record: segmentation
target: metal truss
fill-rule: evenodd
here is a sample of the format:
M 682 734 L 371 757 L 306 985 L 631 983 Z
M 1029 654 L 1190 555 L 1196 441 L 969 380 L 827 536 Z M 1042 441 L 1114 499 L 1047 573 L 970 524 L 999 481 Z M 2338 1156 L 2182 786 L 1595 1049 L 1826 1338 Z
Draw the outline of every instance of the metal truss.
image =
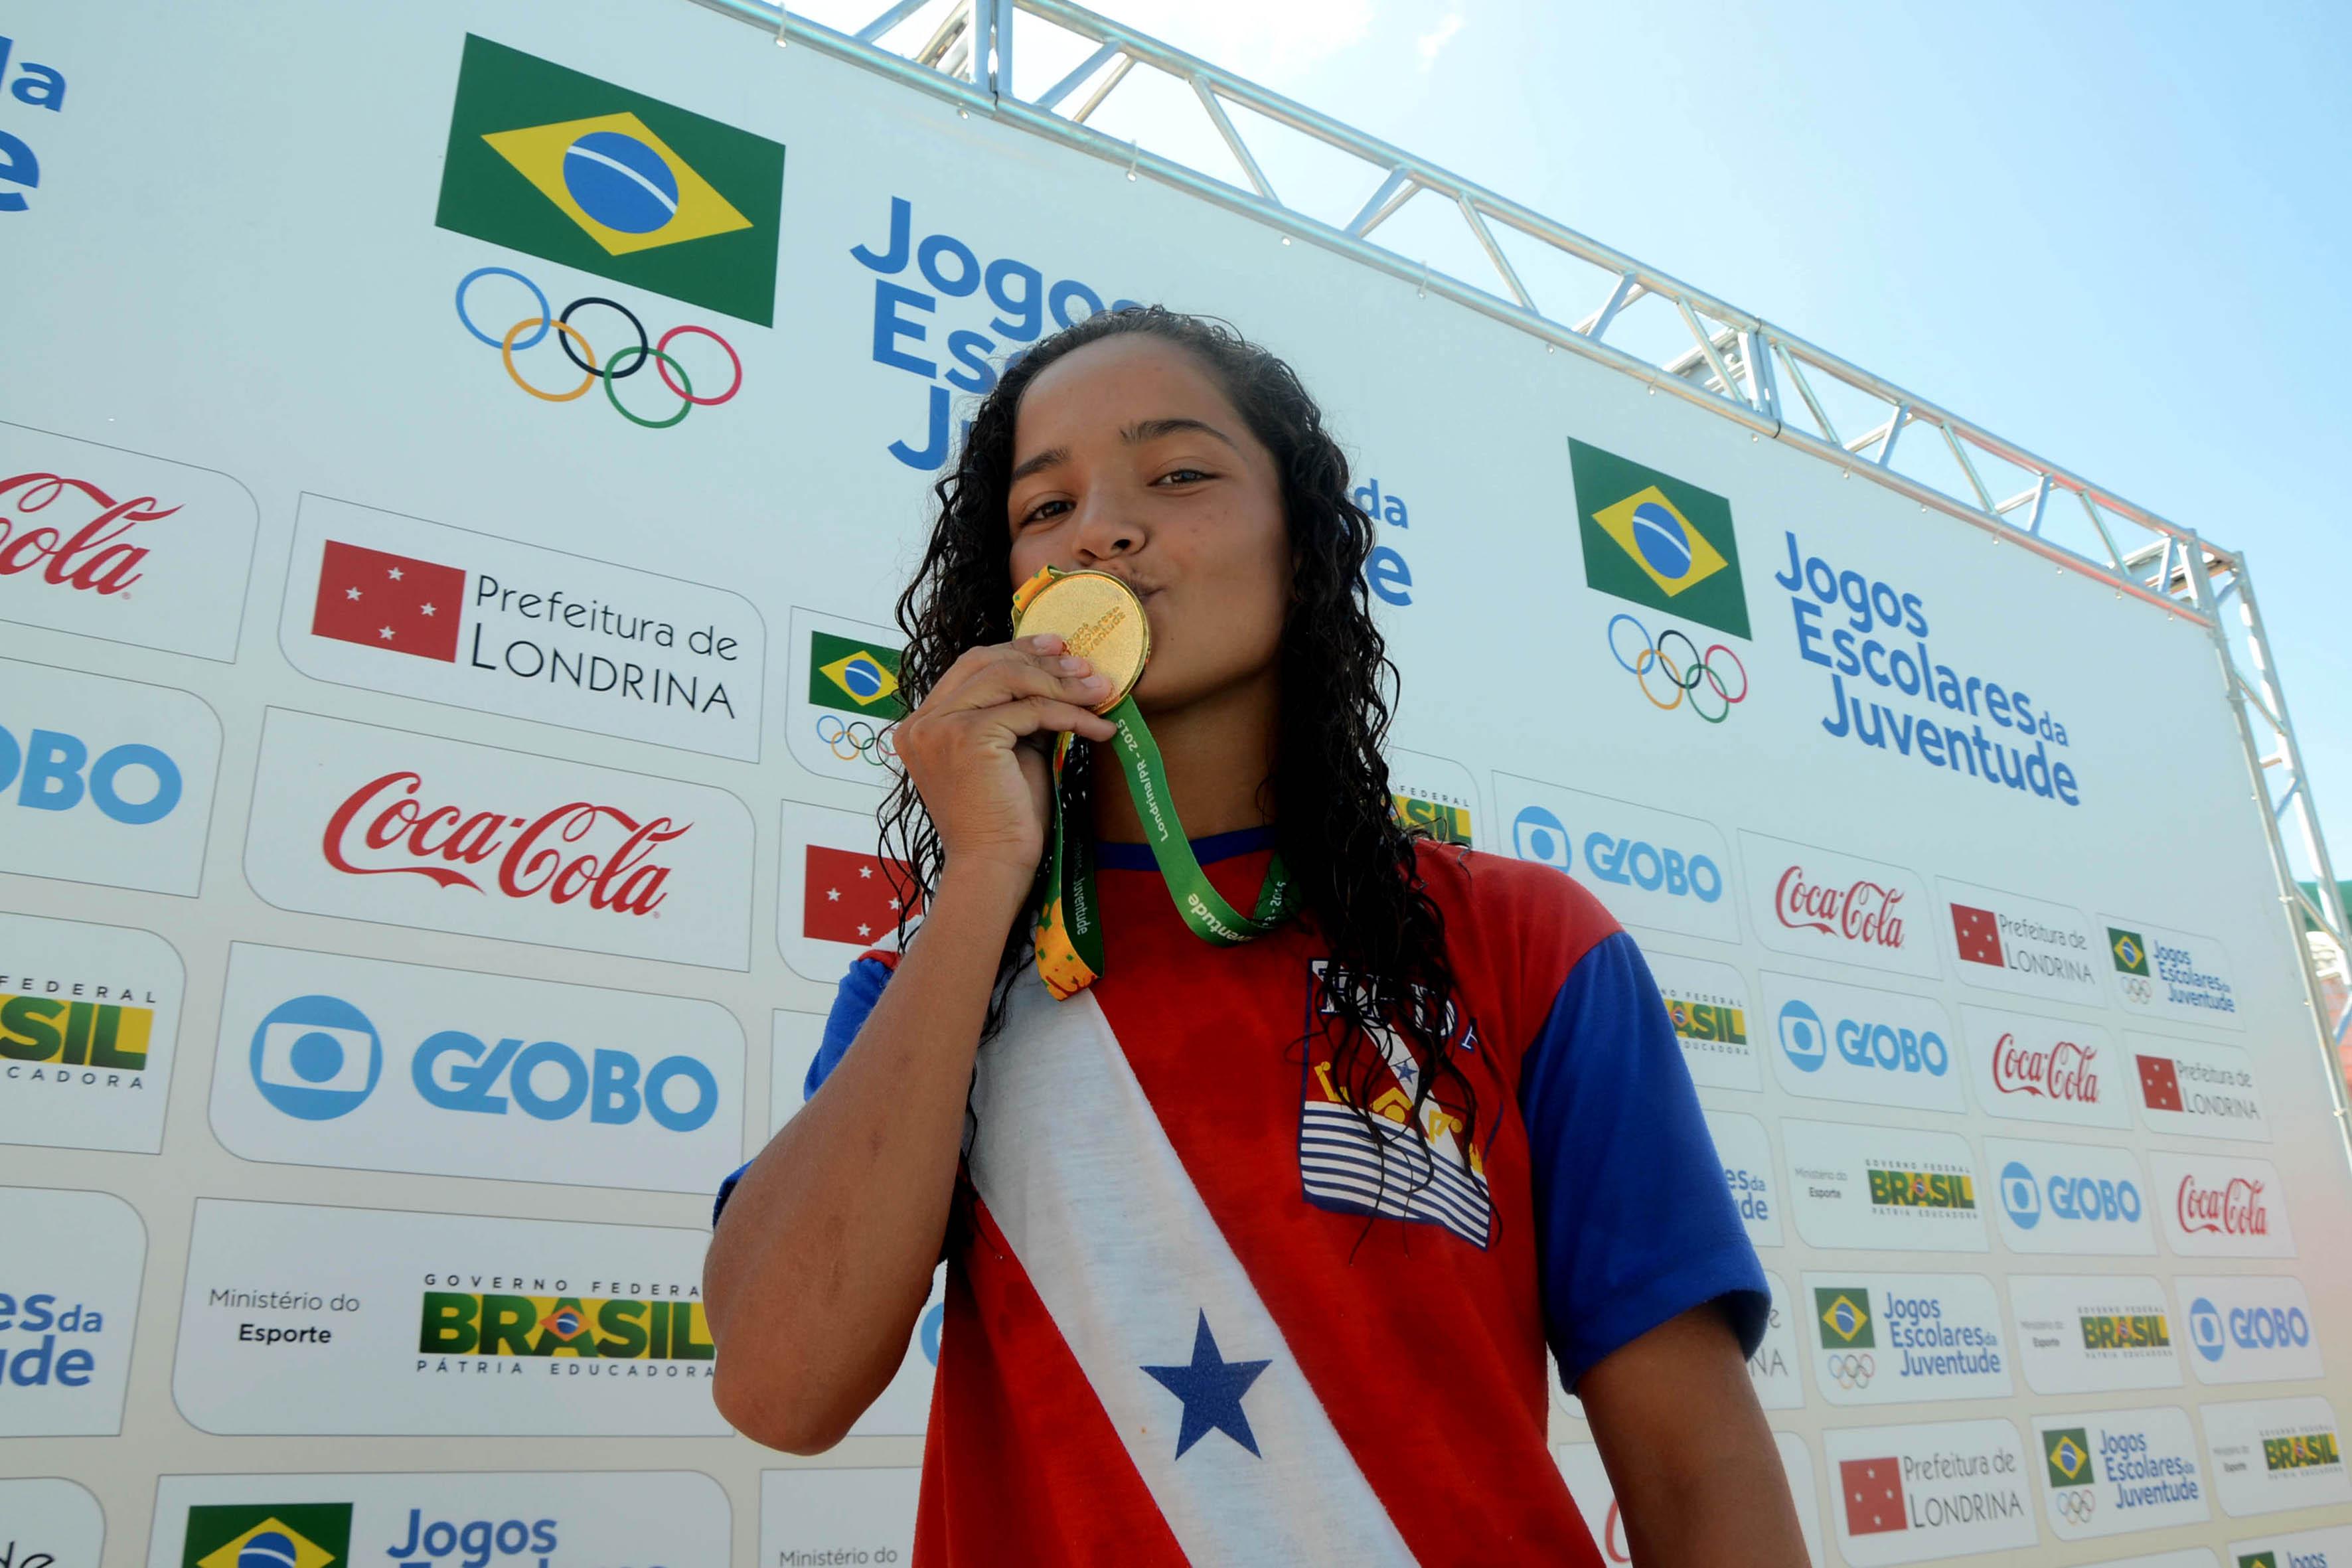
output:
M 1332 250 L 1612 369 L 1725 417 L 1984 531 L 1996 544 L 2014 546 L 2210 631 L 2263 813 L 2286 920 L 2304 963 L 2317 1040 L 2326 1037 L 2326 1006 L 2296 918 L 2304 910 L 2350 951 L 2352 936 L 2243 556 L 1745 310 L 1424 160 L 1065 0 L 896 0 L 852 32 L 824 26 L 761 0 L 696 2 L 954 102 L 964 113 L 988 115 L 1263 222 L 1280 237 Z M 1206 168 L 1107 134 L 1090 123 L 1118 94 L 1155 75 L 1188 92 L 1231 164 Z M 1318 150 L 1315 169 L 1351 168 L 1345 179 L 1324 172 L 1284 199 L 1265 172 L 1284 142 Z M 1042 90 L 1023 98 L 1013 87 L 1018 52 L 1078 61 Z M 1417 226 L 1415 253 L 1382 242 L 1409 206 L 1454 228 L 1451 243 Z M 2315 900 L 2298 889 L 2284 834 L 2290 824 L 2318 884 Z M 2339 1120 L 2352 1137 L 2343 1078 L 2331 1049 L 2327 1070 Z M 1464 258 L 1461 273 L 1430 265 L 1433 247 Z M 2234 598 L 2241 625 L 2233 639 L 2223 612 Z

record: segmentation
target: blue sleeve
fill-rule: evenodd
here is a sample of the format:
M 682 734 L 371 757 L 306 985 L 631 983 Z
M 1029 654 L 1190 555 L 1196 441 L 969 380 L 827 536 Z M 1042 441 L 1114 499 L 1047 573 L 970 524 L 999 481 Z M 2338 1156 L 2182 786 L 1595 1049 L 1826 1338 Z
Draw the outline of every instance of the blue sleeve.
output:
M 892 966 L 881 959 L 867 954 L 856 961 L 839 984 L 820 1044 L 803 1082 L 803 1102 L 814 1096 L 852 1044 L 893 973 Z M 714 1205 L 712 1223 L 715 1227 L 738 1182 L 751 1166 L 748 1162 L 727 1177 L 719 1186 Z
M 803 1102 L 813 1098 L 853 1043 L 894 972 L 893 966 L 871 955 L 859 957 L 840 983 L 829 1014 L 818 1052 L 812 1060 L 803 1082 Z
M 1654 982 L 1633 939 L 1619 931 L 1590 949 L 1563 983 L 1543 1030 L 1523 1059 L 1519 1100 L 1530 1142 L 1539 1271 L 1548 1333 L 1568 1389 L 1605 1356 L 1676 1315 L 1711 1300 L 1724 1302 L 1746 1355 L 1760 1345 L 1769 1309 L 1767 1281 L 1731 1198 L 1675 1036 Z

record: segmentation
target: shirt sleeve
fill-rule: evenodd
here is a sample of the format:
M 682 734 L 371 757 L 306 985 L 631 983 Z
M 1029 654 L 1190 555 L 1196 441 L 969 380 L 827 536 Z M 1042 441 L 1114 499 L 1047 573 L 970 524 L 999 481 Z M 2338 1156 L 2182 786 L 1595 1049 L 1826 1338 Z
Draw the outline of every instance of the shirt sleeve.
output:
M 1605 1356 L 1683 1311 L 1713 1300 L 1725 1303 L 1746 1355 L 1760 1345 L 1769 1309 L 1767 1283 L 1730 1194 L 1667 1013 L 1645 962 L 1630 936 L 1616 931 L 1597 943 L 1573 966 L 1521 1068 L 1520 1103 L 1530 1142 L 1539 1270 L 1549 1338 L 1569 1389 Z
M 851 1046 L 895 969 L 896 953 L 870 952 L 861 955 L 840 982 L 817 1053 L 813 1058 L 803 1082 L 803 1103 L 814 1096 Z M 711 1219 L 714 1229 L 739 1181 L 751 1166 L 748 1162 L 725 1178 L 718 1189 Z

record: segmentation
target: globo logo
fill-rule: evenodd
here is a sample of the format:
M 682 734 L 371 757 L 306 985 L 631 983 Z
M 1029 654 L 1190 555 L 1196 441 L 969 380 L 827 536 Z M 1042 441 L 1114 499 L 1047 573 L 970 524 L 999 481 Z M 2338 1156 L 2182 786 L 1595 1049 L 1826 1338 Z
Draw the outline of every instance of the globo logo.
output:
M 670 1056 L 644 1069 L 629 1052 L 599 1047 L 586 1058 L 562 1041 L 539 1041 L 526 1047 L 519 1037 L 504 1037 L 492 1046 L 465 1032 L 446 1029 L 432 1036 L 418 1049 L 410 1066 L 413 1083 L 425 1101 L 447 1110 L 504 1115 L 511 1105 L 537 1120 L 553 1121 L 573 1117 L 585 1106 L 592 1122 L 616 1126 L 634 1122 L 641 1112 L 673 1132 L 690 1132 L 708 1122 L 717 1109 L 719 1087 L 709 1067 L 688 1056 Z M 674 1088 L 682 1084 L 692 1098 L 682 1108 L 672 1103 Z
M 154 746 L 133 742 L 113 745 L 92 757 L 88 744 L 72 733 L 35 727 L 21 741 L 5 727 L 0 727 L 0 795 L 15 785 L 15 802 L 19 807 L 65 813 L 87 802 L 109 819 L 128 826 L 145 826 L 167 817 L 183 798 L 182 771 L 169 755 Z
M 1661 849 L 1647 842 L 1596 831 L 1585 837 L 1583 850 L 1589 870 L 1601 880 L 1676 896 L 1694 896 L 1707 904 L 1720 900 L 1724 887 L 1722 873 L 1710 858 L 1703 854 L 1685 855 L 1673 848 Z
M 1817 1072 L 1827 1059 L 1827 1034 L 1816 1010 L 1801 1000 L 1791 1000 L 1781 1007 L 1777 1024 L 1783 1055 L 1800 1070 L 1808 1073 Z
M 2038 1183 L 2030 1169 L 2021 1162 L 2011 1161 L 2003 1167 L 2000 1184 L 2002 1203 L 2010 1218 L 2020 1229 L 2030 1230 L 2038 1226 L 2042 1217 L 2042 1205 Z
M 1518 858 L 1549 866 L 1565 872 L 1571 869 L 1570 836 L 1557 816 L 1540 805 L 1528 805 L 1518 813 L 1513 823 L 1513 851 Z
M 2022 1162 L 2012 1161 L 2004 1165 L 2000 1183 L 2002 1203 L 2011 1221 L 2022 1231 L 2036 1227 L 2046 1212 L 2056 1218 L 2075 1222 L 2137 1224 L 2144 1211 L 2140 1194 L 2132 1181 L 2057 1173 L 2042 1184 Z
M 305 1121 L 332 1121 L 359 1107 L 373 1092 L 382 1075 L 383 1046 L 374 1026 L 357 1007 L 337 996 L 313 994 L 293 998 L 272 1010 L 257 1028 L 250 1047 L 249 1068 L 254 1083 L 266 1100 L 282 1113 Z
M 646 1068 L 631 1052 L 600 1047 L 585 1054 L 561 1041 L 501 1037 L 492 1044 L 462 1030 L 443 1030 L 427 1037 L 410 1060 L 410 1080 L 423 1100 L 442 1110 L 503 1116 L 515 1110 L 541 1121 L 565 1121 L 585 1110 L 592 1124 L 628 1125 L 645 1115 L 670 1131 L 690 1132 L 709 1122 L 719 1105 L 719 1081 L 709 1067 L 690 1056 L 671 1055 Z M 362 1011 L 341 998 L 310 994 L 281 1005 L 264 1018 L 254 1037 L 251 1062 L 255 1085 L 275 1109 L 301 1120 L 326 1121 L 346 1115 L 369 1099 L 381 1078 L 383 1051 L 378 1030 Z
M 2084 1221 L 2137 1223 L 2142 1216 L 2142 1202 L 2135 1183 L 2059 1174 L 2049 1179 L 2047 1189 L 2052 1212 L 2061 1218 Z
M 1780 1008 L 1779 1026 L 1783 1052 L 1801 1072 L 1817 1072 L 1826 1059 L 1827 1045 L 1833 1039 L 1840 1058 L 1854 1067 L 1940 1078 L 1950 1069 L 1950 1050 L 1937 1033 L 1865 1020 L 1840 1018 L 1833 1028 L 1825 1029 L 1818 1011 L 1809 1004 L 1794 998 Z
M 2282 1350 L 2307 1348 L 2312 1332 L 2307 1315 L 2301 1308 L 2236 1307 L 2222 1314 L 2208 1298 L 2200 1297 L 2190 1307 L 2191 1339 L 2200 1355 L 2210 1363 L 2221 1361 L 2230 1347 L 2244 1350 Z
M 2221 1313 L 2210 1299 L 2200 1297 L 2192 1301 L 2189 1310 L 2190 1338 L 2200 1355 L 2209 1363 L 2221 1361 L 2226 1350 Z
M 1842 1018 L 1837 1026 L 1836 1039 L 1841 1057 L 1853 1065 L 1909 1073 L 1924 1072 L 1932 1077 L 1943 1077 L 1950 1064 L 1948 1048 L 1937 1033 L 1864 1021 Z

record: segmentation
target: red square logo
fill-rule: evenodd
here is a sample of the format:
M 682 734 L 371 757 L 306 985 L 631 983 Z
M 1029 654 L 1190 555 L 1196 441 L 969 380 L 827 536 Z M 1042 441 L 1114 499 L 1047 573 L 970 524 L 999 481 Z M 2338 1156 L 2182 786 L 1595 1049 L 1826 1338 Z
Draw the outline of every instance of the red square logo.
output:
M 1958 955 L 1964 961 L 2000 967 L 2004 962 L 1996 916 L 1990 910 L 1955 903 L 1950 906 Z
M 467 579 L 464 570 L 330 540 L 325 544 L 311 628 L 313 635 L 451 663 L 457 660 Z
M 1892 1457 L 1840 1462 L 1840 1486 L 1843 1500 L 1848 1535 L 1860 1536 L 1907 1529 L 1898 1459 Z
M 895 934 L 898 926 L 900 900 L 912 895 L 912 878 L 904 864 L 870 854 L 808 845 L 804 870 L 803 935 L 867 948 Z M 909 914 L 920 913 L 920 900 L 916 898 Z
M 2184 1108 L 2175 1061 L 2170 1058 L 2139 1055 L 2136 1058 L 2144 1106 L 2150 1110 L 2181 1111 Z

